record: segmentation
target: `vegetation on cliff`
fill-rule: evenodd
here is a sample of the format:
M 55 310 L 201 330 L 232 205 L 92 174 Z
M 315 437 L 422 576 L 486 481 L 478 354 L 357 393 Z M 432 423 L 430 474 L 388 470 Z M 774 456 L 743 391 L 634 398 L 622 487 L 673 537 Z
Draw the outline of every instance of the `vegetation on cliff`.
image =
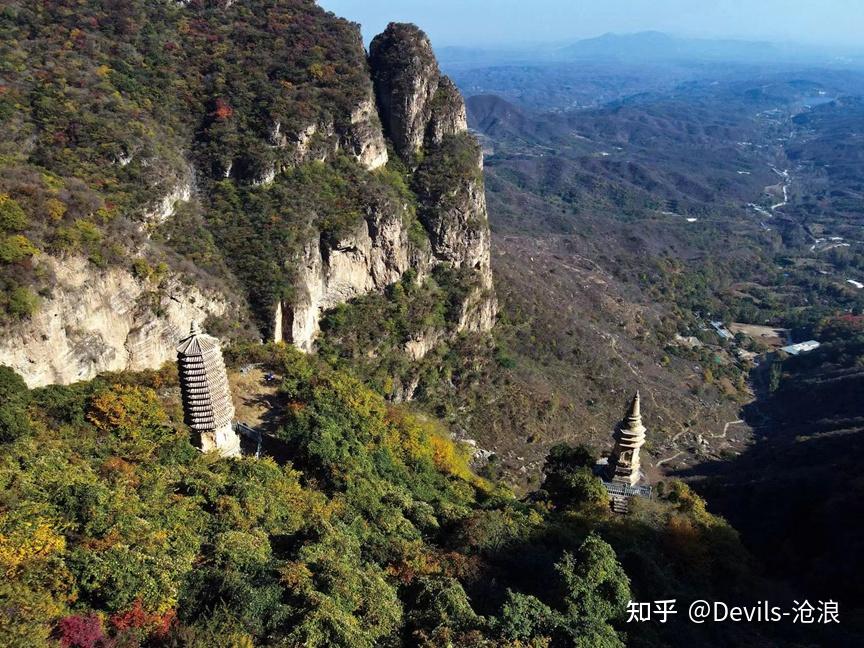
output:
M 396 160 L 380 169 L 387 156 L 369 66 L 357 26 L 324 11 L 309 0 L 259 0 L 245 3 L 148 1 L 71 3 L 53 0 L 41 3 L 9 2 L 0 11 L 0 124 L 5 132 L 0 156 L 0 324 L 27 317 L 52 290 L 53 281 L 39 261 L 40 253 L 85 255 L 97 268 L 116 263 L 152 280 L 156 288 L 172 268 L 212 282 L 249 304 L 259 331 L 270 336 L 277 301 L 293 298 L 293 267 L 302 246 L 320 234 L 331 245 L 375 211 L 400 215 L 418 247 L 428 247 L 430 235 L 413 218 L 419 199 L 412 190 L 412 173 Z M 444 108 L 465 112 L 462 100 L 449 84 L 435 103 L 436 118 L 452 122 Z M 407 82 L 412 74 L 435 73 L 430 80 L 437 88 L 439 73 L 430 47 L 430 69 L 395 68 L 376 72 L 393 74 Z M 423 34 L 414 26 L 400 26 L 409 50 Z M 408 115 L 387 115 L 391 126 Z

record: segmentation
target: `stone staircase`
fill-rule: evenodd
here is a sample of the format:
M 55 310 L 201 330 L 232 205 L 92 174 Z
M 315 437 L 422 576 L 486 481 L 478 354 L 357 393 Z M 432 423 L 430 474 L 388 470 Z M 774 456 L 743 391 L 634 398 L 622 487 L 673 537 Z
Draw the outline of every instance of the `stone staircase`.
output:
M 614 513 L 622 514 L 626 514 L 629 510 L 628 503 L 628 497 L 623 495 L 612 495 L 610 498 L 610 502 L 611 508 Z

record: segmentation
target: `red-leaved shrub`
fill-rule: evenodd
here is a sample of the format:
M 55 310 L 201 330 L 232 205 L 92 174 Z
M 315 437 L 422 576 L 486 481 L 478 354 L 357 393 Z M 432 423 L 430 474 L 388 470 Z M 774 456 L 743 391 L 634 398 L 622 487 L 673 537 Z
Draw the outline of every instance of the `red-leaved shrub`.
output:
M 57 629 L 57 635 L 62 648 L 100 648 L 105 645 L 105 637 L 100 618 L 95 615 L 83 616 L 73 615 L 64 618 L 59 621 Z

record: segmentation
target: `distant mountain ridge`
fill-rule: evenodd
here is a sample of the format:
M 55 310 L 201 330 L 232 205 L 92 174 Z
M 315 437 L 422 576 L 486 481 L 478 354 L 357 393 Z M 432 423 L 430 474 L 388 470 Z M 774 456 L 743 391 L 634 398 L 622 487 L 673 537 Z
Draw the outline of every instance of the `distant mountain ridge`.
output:
M 594 38 L 581 40 L 560 50 L 563 56 L 575 58 L 612 58 L 620 60 L 670 60 L 691 59 L 750 62 L 780 60 L 799 57 L 807 51 L 802 52 L 799 46 L 795 46 L 764 41 L 748 41 L 744 40 L 683 38 L 656 31 L 648 31 L 629 34 L 608 33 Z
M 607 33 L 594 37 L 568 42 L 478 48 L 458 47 L 443 47 L 436 51 L 444 67 L 478 67 L 496 65 L 580 60 L 609 61 L 636 64 L 651 64 L 659 62 L 705 61 L 733 63 L 781 64 L 788 63 L 824 63 L 841 62 L 845 65 L 864 66 L 864 54 L 842 48 L 824 47 L 800 43 L 726 38 L 699 38 L 678 36 L 658 31 L 644 31 L 632 33 Z

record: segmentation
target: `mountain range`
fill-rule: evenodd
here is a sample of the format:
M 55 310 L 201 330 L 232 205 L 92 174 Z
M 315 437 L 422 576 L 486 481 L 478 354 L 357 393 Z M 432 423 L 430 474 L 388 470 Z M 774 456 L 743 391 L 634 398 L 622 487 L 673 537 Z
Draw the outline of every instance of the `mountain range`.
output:
M 306 0 L 10 0 L 0 10 L 0 557 L 0 644 L 14 648 L 325 647 L 441 646 L 506 648 L 861 645 L 858 546 L 857 452 L 842 452 L 858 435 L 864 293 L 848 281 L 864 270 L 859 244 L 861 75 L 851 70 L 795 68 L 776 47 L 637 34 L 503 53 L 441 50 L 414 24 L 392 23 L 365 48 L 359 27 Z M 765 599 L 790 608 L 803 595 L 840 599 L 843 625 L 691 623 L 683 612 L 696 599 L 748 606 Z M 218 404 L 244 435 L 245 455 L 229 458 L 207 451 L 190 419 L 205 420 L 213 385 L 189 372 L 218 370 Z M 610 499 L 609 452 L 620 432 L 647 427 L 634 497 Z M 176 345 L 193 323 L 207 332 L 207 357 L 178 374 Z M 635 621 L 632 604 L 675 599 L 680 613 L 665 621 Z M 780 336 L 822 341 L 809 355 L 788 356 Z M 804 517 L 821 522 L 800 533 Z
M 861 65 L 864 60 L 860 51 L 850 48 L 818 46 L 799 43 L 734 39 L 684 37 L 657 31 L 645 31 L 632 33 L 607 33 L 594 37 L 567 42 L 512 45 L 505 47 L 442 47 L 437 51 L 444 67 L 486 67 L 493 65 L 573 61 L 585 62 L 612 61 L 623 64 L 684 63 L 690 65 L 708 62 L 730 64 L 754 64 L 775 66 L 786 64 L 841 64 L 845 67 Z

